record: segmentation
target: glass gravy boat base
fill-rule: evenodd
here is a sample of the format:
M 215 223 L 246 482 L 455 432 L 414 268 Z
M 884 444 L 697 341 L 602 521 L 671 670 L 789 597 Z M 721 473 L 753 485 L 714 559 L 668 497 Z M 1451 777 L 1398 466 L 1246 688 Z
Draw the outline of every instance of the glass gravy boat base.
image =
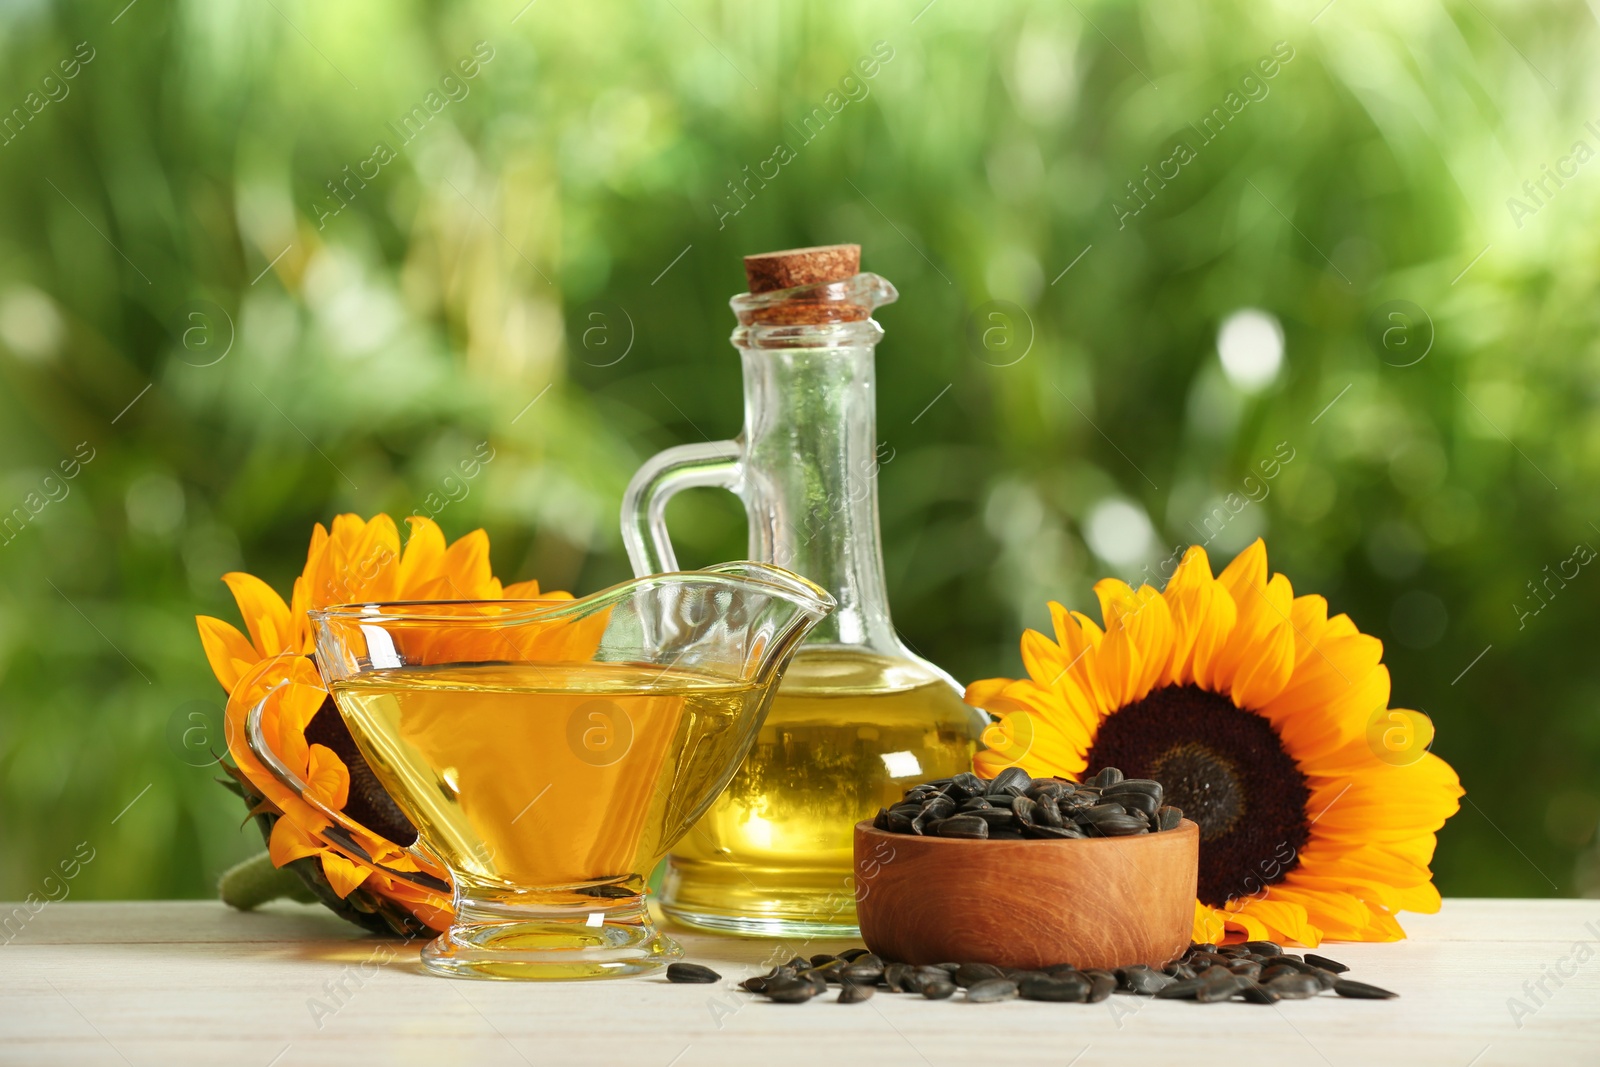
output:
M 420 959 L 425 972 L 445 977 L 496 980 L 570 980 L 621 977 L 654 973 L 684 954 L 679 944 L 656 930 L 642 901 L 600 908 L 510 907 L 503 905 L 477 906 L 458 900 L 454 925 L 423 948 Z

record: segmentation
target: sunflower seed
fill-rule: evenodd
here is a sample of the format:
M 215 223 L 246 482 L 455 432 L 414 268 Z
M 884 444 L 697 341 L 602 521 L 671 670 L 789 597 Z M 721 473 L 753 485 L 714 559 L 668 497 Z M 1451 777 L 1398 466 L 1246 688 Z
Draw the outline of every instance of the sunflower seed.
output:
M 956 809 L 957 813 L 972 813 L 985 810 L 994 810 L 988 800 L 982 797 L 974 797 L 961 802 Z
M 1266 956 L 1275 956 L 1282 955 L 1283 951 L 1282 946 L 1274 942 L 1266 940 L 1246 941 L 1238 946 L 1246 952 L 1260 954 Z
M 1139 793 L 1158 798 L 1163 794 L 1162 784 L 1152 779 L 1124 779 L 1111 785 L 1102 788 L 1102 795 L 1109 796 L 1114 794 Z
M 796 978 L 787 978 L 769 982 L 765 991 L 767 996 L 775 1003 L 803 1003 L 815 996 L 818 990 L 811 982 Z
M 989 835 L 989 825 L 986 820 L 975 815 L 959 815 L 945 819 L 938 824 L 935 833 L 942 838 L 969 839 L 986 839 Z
M 1091 980 L 1091 988 L 1087 999 L 1088 1003 L 1097 1003 L 1106 1000 L 1115 991 L 1117 984 L 1117 979 L 1112 973 L 1102 970 L 1093 970 L 1082 972 Z
M 1093 984 L 1076 971 L 1057 977 L 1036 977 L 1023 980 L 1018 987 L 1019 994 L 1023 999 L 1056 1002 L 1086 1002 Z
M 828 983 L 828 974 L 820 969 L 810 969 L 799 973 L 796 979 L 809 982 L 817 993 L 826 991 Z
M 1353 980 L 1340 978 L 1333 987 L 1334 992 L 1340 996 L 1358 999 L 1386 999 L 1398 997 L 1397 993 L 1369 984 Z
M 1092 821 L 1115 816 L 1122 816 L 1126 814 L 1126 809 L 1119 803 L 1107 801 L 1094 805 L 1084 810 L 1084 815 Z
M 869 950 L 865 948 L 850 948 L 842 951 L 836 954 L 836 957 L 847 962 L 852 962 L 860 958 L 869 954 Z
M 1064 819 L 1053 797 L 1046 795 L 1039 798 L 1034 802 L 1033 818 L 1037 825 L 1060 828 L 1064 825 Z
M 876 982 L 884 974 L 885 965 L 881 958 L 869 953 L 849 962 L 841 971 L 842 977 L 854 981 Z
M 1322 986 L 1314 976 L 1303 974 L 1281 975 L 1265 983 L 1265 987 L 1277 994 L 1283 999 L 1305 999 L 1315 996 L 1322 991 Z
M 940 1000 L 947 999 L 955 993 L 957 987 L 954 983 L 947 981 L 934 980 L 923 984 L 921 991 L 922 996 L 929 1000 Z
M 1156 826 L 1161 831 L 1169 831 L 1177 828 L 1183 817 L 1182 809 L 1174 806 L 1166 805 L 1159 808 L 1156 813 Z
M 1246 980 L 1239 986 L 1239 997 L 1246 1002 L 1256 1004 L 1274 1004 L 1281 999 L 1278 993 L 1252 980 Z
M 963 799 L 983 795 L 987 792 L 987 787 L 983 780 L 974 774 L 967 772 L 954 777 L 945 790 L 946 795 Z
M 721 980 L 721 975 L 707 967 L 691 963 L 675 962 L 667 966 L 666 977 L 669 982 L 676 983 L 714 983 Z
M 1013 766 L 1003 770 L 989 782 L 986 791 L 990 794 L 1009 794 L 1019 796 L 1024 794 L 1032 785 L 1032 777 L 1019 767 Z
M 1144 820 L 1130 815 L 1107 815 L 1095 819 L 1092 824 L 1095 830 L 1102 835 L 1110 837 L 1124 836 L 1146 832 L 1148 827 Z
M 1349 970 L 1348 966 L 1331 959 L 1315 954 L 1307 953 L 1304 958 L 1304 962 L 1337 974 L 1342 974 Z
M 950 797 L 942 796 L 937 796 L 928 799 L 922 804 L 921 815 L 935 818 L 946 818 L 955 813 L 958 802 Z
M 1005 973 L 1001 968 L 988 964 L 976 962 L 962 963 L 954 973 L 953 979 L 958 986 L 967 987 L 981 981 L 1003 978 Z
M 1141 813 L 1153 821 L 1160 806 L 1160 798 L 1143 793 L 1131 792 L 1124 794 L 1116 794 L 1116 800 L 1126 808 L 1130 814 L 1136 811 Z
M 1241 990 L 1243 984 L 1251 980 L 1234 975 L 1226 974 L 1219 977 L 1201 981 L 1200 987 L 1196 990 L 1195 999 L 1202 1003 L 1208 1003 L 1228 1000 Z
M 1140 995 L 1153 995 L 1177 981 L 1174 977 L 1146 968 L 1124 968 L 1119 973 L 1120 983 L 1126 991 Z
M 1155 992 L 1154 996 L 1159 999 L 1195 999 L 1198 990 L 1206 984 L 1205 980 L 1198 978 L 1191 978 L 1181 981 L 1176 981 Z
M 1123 774 L 1119 769 L 1112 767 L 1105 767 L 1093 778 L 1092 783 L 1102 789 L 1115 784 L 1124 780 Z
M 981 819 L 989 826 L 991 830 L 1012 828 L 1013 824 L 1013 814 L 1007 809 L 990 807 L 965 813 Z
M 911 976 L 913 972 L 911 966 L 900 963 L 889 963 L 884 966 L 883 979 L 885 984 L 890 991 L 898 993 L 906 991 L 905 980 Z
M 1019 991 L 1017 983 L 1005 978 L 996 978 L 978 982 L 967 987 L 966 1000 L 977 1003 L 996 1002 L 1017 997 Z
M 863 984 L 847 981 L 842 985 L 837 998 L 837 1003 L 858 1003 L 871 998 L 875 992 L 875 986 L 868 984 Z

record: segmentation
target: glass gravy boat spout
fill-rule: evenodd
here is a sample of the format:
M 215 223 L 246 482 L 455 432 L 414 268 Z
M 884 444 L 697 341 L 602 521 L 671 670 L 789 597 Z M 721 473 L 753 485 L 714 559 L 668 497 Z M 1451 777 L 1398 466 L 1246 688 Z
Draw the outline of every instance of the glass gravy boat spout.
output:
M 421 953 L 424 969 L 446 976 L 492 978 L 584 978 L 646 973 L 682 954 L 677 945 L 654 929 L 644 902 L 649 872 L 721 793 L 754 741 L 787 662 L 805 635 L 834 608 L 827 592 L 782 568 L 760 563 L 730 563 L 700 571 L 651 575 L 576 600 L 411 602 L 345 605 L 312 611 L 318 666 L 358 747 L 378 780 L 420 834 L 416 849 L 450 876 L 455 922 Z M 314 793 L 297 779 L 284 783 L 309 801 Z

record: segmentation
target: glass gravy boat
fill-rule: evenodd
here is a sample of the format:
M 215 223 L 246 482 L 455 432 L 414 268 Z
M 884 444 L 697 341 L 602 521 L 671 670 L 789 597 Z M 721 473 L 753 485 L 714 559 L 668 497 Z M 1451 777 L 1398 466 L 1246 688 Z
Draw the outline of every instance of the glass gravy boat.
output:
M 312 611 L 317 662 L 350 732 L 379 782 L 418 830 L 417 859 L 451 876 L 454 924 L 421 952 L 424 969 L 444 976 L 535 979 L 603 977 L 647 973 L 682 955 L 678 945 L 654 929 L 645 903 L 646 882 L 653 867 L 717 798 L 751 747 L 789 658 L 805 635 L 835 604 L 826 591 L 783 569 L 759 563 L 730 563 L 700 571 L 654 575 L 575 600 L 410 602 L 345 605 Z M 252 750 L 262 741 L 254 712 L 246 725 Z M 276 773 L 283 765 L 261 744 L 262 762 Z M 291 776 L 284 782 L 310 803 L 314 795 Z

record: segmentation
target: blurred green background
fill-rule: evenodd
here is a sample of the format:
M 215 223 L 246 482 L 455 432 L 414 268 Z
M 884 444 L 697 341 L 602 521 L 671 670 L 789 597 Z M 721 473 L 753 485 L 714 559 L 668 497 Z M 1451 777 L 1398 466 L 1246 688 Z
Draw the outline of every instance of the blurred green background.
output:
M 175 741 L 192 710 L 221 706 L 191 616 L 238 618 L 218 575 L 245 568 L 287 592 L 314 523 L 340 513 L 432 509 L 450 537 L 486 526 L 499 576 L 587 592 L 626 576 L 616 511 L 630 472 L 659 448 L 738 432 L 740 366 L 727 342 L 742 253 L 851 240 L 903 296 L 879 314 L 883 533 L 896 618 L 908 641 L 963 679 L 1018 673 L 1021 627 L 1048 625 L 1047 599 L 1092 611 L 1091 584 L 1108 573 L 1136 580 L 1180 545 L 1206 540 L 1218 567 L 1253 536 L 1266 535 L 1273 565 L 1385 640 L 1396 705 L 1425 708 L 1478 808 L 1468 805 L 1443 833 L 1435 871 L 1446 895 L 1600 894 L 1600 693 L 1593 665 L 1595 568 L 1539 587 L 1583 543 L 1600 548 L 1596 252 L 1600 175 L 1594 19 L 1582 5 L 1306 3 L 784 3 L 311 3 L 306 0 L 33 0 L 0 10 L 0 509 L 24 517 L 0 536 L 0 899 L 24 897 L 85 839 L 97 850 L 72 889 L 80 897 L 210 896 L 219 871 L 262 846 L 239 807 Z M 686 565 L 743 555 L 742 516 L 732 499 L 699 490 L 675 502 L 670 519 Z M 796 153 L 776 177 L 732 193 L 781 143 Z M 484 441 L 495 457 L 471 483 L 446 480 Z M 1245 482 L 1263 460 L 1288 455 L 1274 480 Z

